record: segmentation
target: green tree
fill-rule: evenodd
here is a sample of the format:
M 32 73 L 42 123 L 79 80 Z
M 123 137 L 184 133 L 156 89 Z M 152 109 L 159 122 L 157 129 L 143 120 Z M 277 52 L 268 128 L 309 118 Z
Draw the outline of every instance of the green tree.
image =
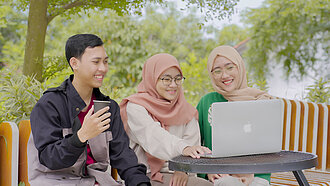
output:
M 109 72 L 104 81 L 103 92 L 109 95 L 113 98 L 118 98 L 115 90 L 127 91 L 127 93 L 121 93 L 120 95 L 124 96 L 132 92 L 139 81 L 143 63 L 148 56 L 147 52 L 143 44 L 141 25 L 134 19 L 130 16 L 125 15 L 121 16 L 117 15 L 113 10 L 105 10 L 103 11 L 89 11 L 84 14 L 78 15 L 73 15 L 71 19 L 68 20 L 62 16 L 56 17 L 49 26 L 46 41 L 45 60 L 43 78 L 48 79 L 48 82 L 54 84 L 58 84 L 65 79 L 68 75 L 72 73 L 63 55 L 65 42 L 68 37 L 76 33 L 93 33 L 98 35 L 103 39 L 109 58 Z
M 186 60 L 180 64 L 181 68 L 182 68 L 183 74 L 186 78 L 186 79 L 183 84 L 184 91 L 185 97 L 189 103 L 190 103 L 195 106 L 197 106 L 198 102 L 202 96 L 204 96 L 206 93 L 214 91 L 207 71 L 207 57 L 203 58 L 197 58 L 194 53 L 189 53 L 187 56 Z
M 204 36 L 204 31 L 210 28 L 206 27 L 201 28 L 199 24 L 202 20 L 196 15 L 195 11 L 191 11 L 186 15 L 182 15 L 176 8 L 173 4 L 169 4 L 168 8 L 161 11 L 157 10 L 157 7 L 153 6 L 147 8 L 145 17 L 141 21 L 143 32 L 144 44 L 148 51 L 148 53 L 153 54 L 163 52 L 169 53 L 173 55 L 180 61 L 184 61 L 189 53 L 193 50 L 198 57 L 203 57 L 215 44 L 215 42 L 211 40 L 206 40 Z
M 0 84 L 2 88 L 0 94 L 0 108 L 1 112 L 0 119 L 20 121 L 19 120 L 28 118 L 33 107 L 42 94 L 45 89 L 51 86 L 58 86 L 66 77 L 72 73 L 64 56 L 64 48 L 66 39 L 73 34 L 78 33 L 82 31 L 99 35 L 104 39 L 106 50 L 108 51 L 111 62 L 108 76 L 104 82 L 105 93 L 115 98 L 119 97 L 116 90 L 126 91 L 123 87 L 135 87 L 134 82 L 128 80 L 126 75 L 119 74 L 123 69 L 129 71 L 131 76 L 142 69 L 134 67 L 133 60 L 138 60 L 141 56 L 145 57 L 144 50 L 141 43 L 140 30 L 130 16 L 119 16 L 113 11 L 92 11 L 84 13 L 80 15 L 73 15 L 71 19 L 67 19 L 63 16 L 56 17 L 48 27 L 48 33 L 46 37 L 44 65 L 43 72 L 43 77 L 46 81 L 42 84 L 43 88 L 36 89 L 41 84 L 33 78 L 22 75 L 20 71 L 14 66 L 4 68 L 1 72 Z M 125 86 L 115 86 L 125 84 L 122 82 L 126 82 Z M 140 60 L 142 64 L 144 60 Z
M 106 49 L 110 58 L 109 72 L 102 87 L 102 91 L 118 101 L 134 92 L 137 85 L 141 80 L 141 73 L 143 64 L 147 58 L 156 53 L 165 52 L 172 54 L 178 58 L 180 62 L 186 62 L 190 64 L 189 71 L 194 72 L 186 75 L 188 79 L 195 76 L 199 70 L 206 70 L 206 64 L 200 68 L 195 68 L 195 65 L 200 66 L 205 63 L 199 64 L 209 52 L 216 45 L 214 41 L 209 39 L 205 39 L 203 32 L 198 26 L 200 20 L 193 12 L 186 15 L 181 14 L 170 5 L 164 9 L 162 13 L 155 11 L 152 7 L 148 8 L 146 14 L 141 18 L 129 16 L 119 16 L 113 11 L 108 10 L 100 11 L 89 11 L 83 14 L 72 16 L 70 20 L 67 20 L 62 16 L 55 18 L 48 28 L 46 39 L 45 63 L 44 78 L 49 78 L 48 82 L 54 84 L 58 84 L 71 73 L 67 65 L 60 60 L 62 57 L 52 57 L 63 53 L 64 44 L 67 37 L 75 33 L 83 32 L 94 33 L 101 36 L 104 40 Z M 198 95 L 205 94 L 205 89 L 199 94 L 199 89 L 195 91 L 194 88 L 199 88 L 197 81 L 187 88 L 193 91 L 195 95 L 193 103 L 199 100 Z M 190 62 L 192 54 L 197 61 Z M 203 77 L 208 78 L 207 72 Z M 188 81 L 187 86 L 191 84 Z M 186 91 L 188 95 L 190 91 Z M 155 16 L 158 19 L 154 20 Z
M 65 15 L 69 17 L 72 15 L 77 14 L 83 10 L 85 11 L 89 9 L 100 9 L 100 10 L 109 8 L 112 9 L 120 15 L 127 13 L 139 14 L 148 1 L 132 1 L 92 0 L 88 1 L 72 0 L 18 0 L 17 2 L 19 7 L 24 10 L 28 7 L 29 11 L 27 32 L 25 50 L 23 73 L 26 75 L 30 75 L 35 74 L 37 80 L 42 81 L 43 57 L 47 27 L 54 18 L 59 15 Z M 222 18 L 231 14 L 238 0 L 195 0 L 186 0 L 186 6 L 196 5 L 208 17 L 214 15 L 218 18 Z M 151 2 L 155 2 L 159 4 L 165 4 L 165 2 L 161 0 L 154 1 L 150 0 Z
M 228 25 L 224 26 L 220 31 L 219 30 L 216 36 L 218 43 L 218 45 L 227 45 L 234 46 L 238 44 L 246 39 L 248 39 L 248 30 L 245 28 L 243 28 L 235 24 L 230 24 L 232 25 Z
M 249 70 L 258 78 L 264 78 L 272 64 L 271 63 L 275 61 L 280 65 L 284 67 L 287 77 L 295 73 L 298 78 L 305 76 L 308 71 L 312 70 L 317 66 L 326 66 L 329 62 L 329 35 L 330 26 L 329 22 L 330 16 L 330 4 L 329 0 L 266 0 L 261 8 L 255 9 L 251 9 L 245 13 L 245 22 L 249 24 L 251 39 L 248 44 L 248 50 L 245 58 L 249 64 Z
M 185 85 L 186 90 L 185 93 L 191 103 L 196 104 L 203 93 L 204 95 L 207 88 L 197 89 L 201 87 L 195 80 L 200 71 L 206 70 L 206 59 L 199 57 L 209 53 L 207 52 L 215 46 L 214 41 L 205 39 L 203 34 L 203 30 L 197 25 L 203 20 L 192 13 L 185 15 L 180 14 L 179 11 L 166 7 L 168 9 L 163 13 L 154 12 L 143 17 L 123 15 L 119 16 L 116 12 L 109 9 L 101 10 L 87 10 L 78 14 L 70 14 L 70 20 L 63 14 L 55 17 L 47 27 L 47 34 L 45 37 L 45 47 L 42 78 L 46 81 L 42 84 L 29 77 L 21 75 L 20 71 L 14 66 L 4 68 L 1 72 L 1 86 L 5 91 L 0 91 L 0 108 L 1 112 L 0 119 L 13 120 L 20 120 L 28 117 L 35 103 L 46 88 L 60 84 L 68 75 L 72 73 L 64 57 L 64 47 L 66 39 L 73 34 L 80 33 L 94 33 L 100 36 L 104 40 L 106 49 L 111 60 L 108 75 L 104 81 L 103 92 L 120 102 L 121 99 L 135 92 L 135 88 L 141 79 L 141 69 L 146 59 L 155 53 L 162 52 L 166 52 L 179 54 L 180 61 L 186 64 L 184 75 L 188 78 Z M 24 55 L 19 53 L 15 56 L 14 50 L 24 49 L 24 45 L 20 42 L 9 45 L 7 41 L 6 46 L 13 46 L 12 49 L 3 47 L 1 52 L 11 54 L 16 59 L 7 57 L 9 63 L 15 62 Z M 155 16 L 160 18 L 162 23 L 160 26 L 175 24 L 176 27 L 170 26 L 162 28 L 152 29 L 153 27 L 148 20 L 152 20 Z M 20 41 L 24 41 L 25 33 L 24 18 L 23 21 L 18 23 L 16 28 L 22 28 L 18 35 Z M 207 72 L 199 82 L 204 85 L 209 84 Z M 145 37 L 152 35 L 161 39 L 155 46 L 151 43 L 158 41 Z M 176 41 L 175 45 L 169 45 L 168 40 L 174 41 L 172 37 L 174 37 Z M 174 12 L 172 16 L 165 15 L 170 11 Z M 12 73 L 7 72 L 7 70 L 12 71 Z
M 133 11 L 142 7 L 144 3 L 140 1 L 129 2 L 125 1 L 84 1 L 60 0 L 62 1 L 54 0 L 35 0 L 25 1 L 21 0 L 21 7 L 29 6 L 28 26 L 27 31 L 25 53 L 24 60 L 23 73 L 26 75 L 30 75 L 35 74 L 37 79 L 40 81 L 42 80 L 43 58 L 44 49 L 45 43 L 46 32 L 48 24 L 57 16 L 61 14 L 64 14 L 68 16 L 71 14 L 76 14 L 82 10 L 86 10 L 97 7 L 101 9 L 108 8 L 114 9 L 116 11 L 121 14 L 125 12 Z
M 14 9 L 10 6 L 6 4 L 0 4 L 0 61 L 1 63 L 0 68 L 5 65 L 11 67 L 15 66 L 22 65 L 24 48 L 24 38 L 26 30 L 26 21 L 27 17 L 23 14 Z

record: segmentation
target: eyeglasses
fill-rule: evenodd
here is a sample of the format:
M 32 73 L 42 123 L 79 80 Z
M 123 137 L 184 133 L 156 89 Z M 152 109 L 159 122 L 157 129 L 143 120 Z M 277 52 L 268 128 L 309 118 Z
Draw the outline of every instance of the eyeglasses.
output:
M 182 84 L 185 78 L 186 77 L 181 76 L 177 76 L 173 78 L 174 77 L 168 76 L 164 76 L 166 77 L 159 78 L 165 86 L 169 86 L 172 82 L 174 79 L 175 84 L 179 86 L 180 85 Z
M 232 70 L 236 69 L 236 65 L 232 64 L 228 65 L 223 69 L 219 67 L 217 67 L 212 70 L 211 71 L 212 74 L 217 76 L 221 76 L 223 73 L 224 72 L 228 73 L 234 71 Z

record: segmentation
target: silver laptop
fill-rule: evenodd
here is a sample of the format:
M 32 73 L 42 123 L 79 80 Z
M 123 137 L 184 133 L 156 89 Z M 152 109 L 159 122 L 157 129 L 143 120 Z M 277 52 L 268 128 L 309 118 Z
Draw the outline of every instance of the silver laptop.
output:
M 212 119 L 211 123 L 212 127 L 212 154 L 206 157 L 223 157 L 247 155 L 253 154 L 272 153 L 281 151 L 282 147 L 282 132 L 284 104 L 282 100 L 278 99 L 274 99 L 270 100 L 245 101 L 227 102 L 221 102 L 213 103 L 211 114 Z

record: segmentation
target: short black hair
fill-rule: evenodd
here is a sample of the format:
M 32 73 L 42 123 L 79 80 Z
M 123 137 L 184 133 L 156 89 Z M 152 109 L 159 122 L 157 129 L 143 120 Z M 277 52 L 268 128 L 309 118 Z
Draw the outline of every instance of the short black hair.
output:
M 72 70 L 72 68 L 70 64 L 70 59 L 73 57 L 80 59 L 81 57 L 84 53 L 86 48 L 90 47 L 92 48 L 103 45 L 103 41 L 97 36 L 93 34 L 78 34 L 72 36 L 67 40 L 65 48 L 65 52 L 66 58 L 70 66 Z

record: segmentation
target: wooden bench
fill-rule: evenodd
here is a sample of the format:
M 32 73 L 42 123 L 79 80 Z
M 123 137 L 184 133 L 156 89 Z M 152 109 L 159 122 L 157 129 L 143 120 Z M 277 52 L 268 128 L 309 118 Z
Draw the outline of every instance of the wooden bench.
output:
M 19 132 L 17 126 L 17 124 L 12 122 L 3 122 L 1 123 L 0 124 L 0 186 L 17 186 L 18 184 L 18 153 L 19 147 L 18 149 L 19 139 Z
M 311 185 L 330 185 L 330 147 L 329 149 L 330 141 L 330 117 L 329 113 L 330 105 L 312 103 L 286 99 L 283 99 L 284 103 L 284 119 L 283 124 L 282 147 L 283 150 L 291 150 L 296 151 L 309 152 L 317 155 L 319 164 L 315 169 L 305 171 L 306 177 Z M 298 185 L 291 172 L 286 173 L 276 173 L 272 174 L 271 181 L 271 185 Z
M 18 127 L 19 125 L 19 172 L 18 176 L 19 182 L 24 182 L 25 186 L 30 186 L 29 182 L 28 181 L 28 169 L 27 150 L 27 144 L 30 136 L 31 130 L 30 121 L 28 120 L 22 120 L 23 121 L 20 121 Z

